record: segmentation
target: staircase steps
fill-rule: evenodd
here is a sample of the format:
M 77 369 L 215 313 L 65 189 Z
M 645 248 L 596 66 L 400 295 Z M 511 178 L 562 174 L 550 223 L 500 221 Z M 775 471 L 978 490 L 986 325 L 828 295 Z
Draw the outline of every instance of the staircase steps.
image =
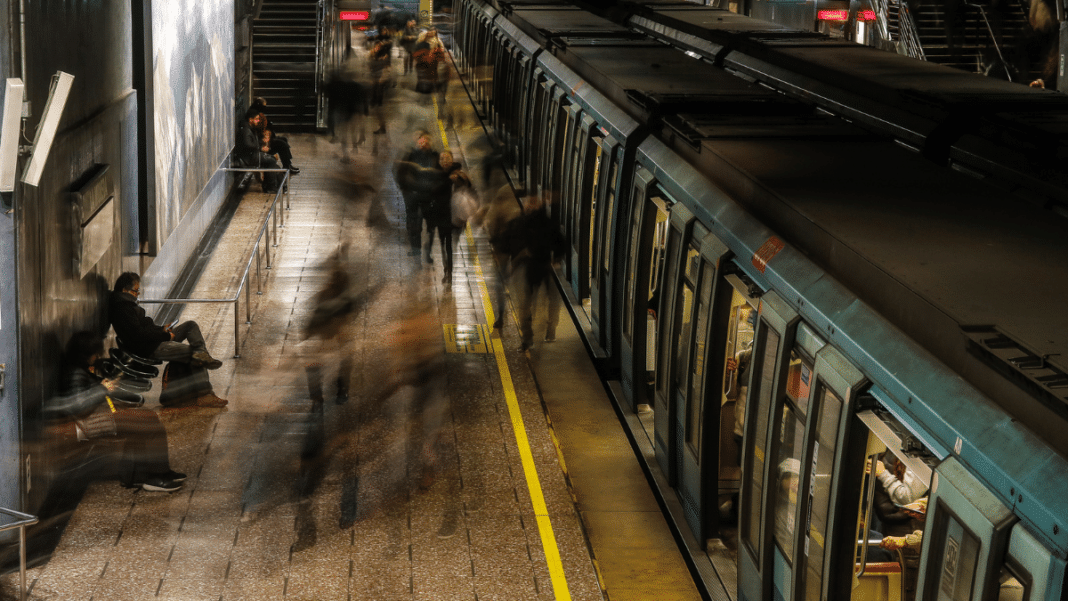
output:
M 316 81 L 316 62 L 318 38 L 318 0 L 264 0 L 259 16 L 253 22 L 253 96 L 261 96 L 267 101 L 268 116 L 279 130 L 284 132 L 315 131 L 318 100 Z

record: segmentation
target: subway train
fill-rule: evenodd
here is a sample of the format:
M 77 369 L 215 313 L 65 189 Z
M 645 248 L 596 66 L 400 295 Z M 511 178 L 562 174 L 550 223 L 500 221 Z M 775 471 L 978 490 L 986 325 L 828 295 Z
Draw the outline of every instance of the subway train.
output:
M 709 560 L 694 561 L 709 598 L 757 600 L 924 600 L 1068 599 L 1068 323 L 1068 213 L 1065 202 L 1063 125 L 1068 109 L 1064 96 L 976 76 L 703 6 L 650 2 L 600 9 L 561 2 L 492 2 L 465 0 L 458 7 L 454 58 L 483 121 L 501 143 L 515 187 L 550 200 L 549 212 L 569 242 L 556 277 L 625 422 L 652 441 L 654 469 L 677 501 L 677 521 Z

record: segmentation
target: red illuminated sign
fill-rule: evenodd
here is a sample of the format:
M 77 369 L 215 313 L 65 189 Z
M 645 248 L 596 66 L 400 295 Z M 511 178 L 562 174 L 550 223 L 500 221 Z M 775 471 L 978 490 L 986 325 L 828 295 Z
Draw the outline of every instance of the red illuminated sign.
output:
M 368 11 L 344 11 L 340 11 L 340 20 L 345 21 L 367 21 L 370 15 Z
M 843 22 L 848 20 L 848 10 L 834 9 L 822 10 L 817 11 L 817 16 L 818 20 L 827 21 L 834 21 Z M 856 20 L 860 22 L 877 20 L 874 10 L 866 9 L 857 12 Z

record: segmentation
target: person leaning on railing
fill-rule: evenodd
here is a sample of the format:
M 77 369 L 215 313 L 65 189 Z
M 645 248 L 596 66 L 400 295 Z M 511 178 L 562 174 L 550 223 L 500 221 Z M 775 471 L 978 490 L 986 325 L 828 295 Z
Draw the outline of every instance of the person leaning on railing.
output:
M 218 369 L 222 363 L 208 353 L 203 336 L 197 323 L 190 320 L 173 327 L 157 325 L 138 304 L 137 300 L 140 293 L 140 276 L 132 272 L 125 272 L 116 280 L 109 307 L 109 319 L 124 350 L 139 356 L 188 364 L 192 374 L 199 376 L 197 372 L 206 369 Z M 228 402 L 209 390 L 194 401 L 197 406 L 217 408 L 224 407 Z

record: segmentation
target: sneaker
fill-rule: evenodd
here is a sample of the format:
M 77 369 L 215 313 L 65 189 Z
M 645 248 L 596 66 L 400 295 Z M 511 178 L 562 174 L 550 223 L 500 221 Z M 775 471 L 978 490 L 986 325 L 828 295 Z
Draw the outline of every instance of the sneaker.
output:
M 157 476 L 146 479 L 147 480 L 141 484 L 141 489 L 152 492 L 171 492 L 179 490 L 182 487 L 181 483 L 178 483 L 161 476 Z
M 212 392 L 201 396 L 197 400 L 195 404 L 199 407 L 212 408 L 220 408 L 224 407 L 228 404 L 228 400 L 220 398 Z
M 210 370 L 214 370 L 219 368 L 222 366 L 222 362 L 214 358 L 208 353 L 205 351 L 199 351 L 194 353 L 193 354 L 190 363 L 192 367 L 203 367 Z
M 169 470 L 169 471 L 163 474 L 162 477 L 170 480 L 176 483 L 182 483 L 187 479 L 187 475 L 183 473 L 177 472 L 173 470 Z
M 289 172 L 293 175 L 299 174 L 301 170 L 297 167 L 292 165 L 288 168 Z

